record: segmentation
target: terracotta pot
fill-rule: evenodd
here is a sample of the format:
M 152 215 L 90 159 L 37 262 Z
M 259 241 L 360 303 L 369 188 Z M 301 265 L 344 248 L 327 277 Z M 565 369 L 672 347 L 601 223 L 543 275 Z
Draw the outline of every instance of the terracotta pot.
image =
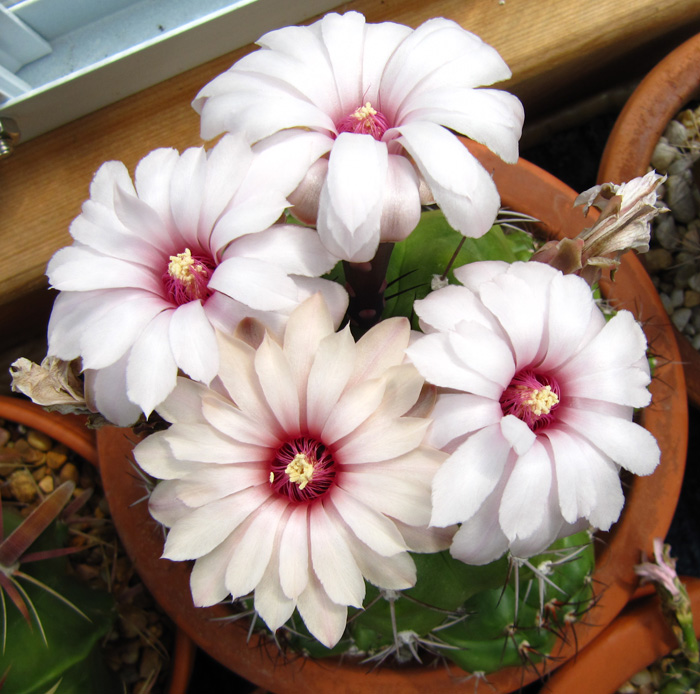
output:
M 633 93 L 619 116 L 611 133 L 601 160 L 598 176 L 598 183 L 609 182 L 621 183 L 647 173 L 655 146 L 670 120 L 689 102 L 700 95 L 700 33 L 685 42 L 660 62 L 644 79 Z M 685 367 L 688 395 L 695 406 L 700 407 L 700 352 L 694 349 L 687 339 L 673 327 Z
M 31 402 L 11 397 L 0 396 L 0 418 L 18 423 L 42 432 L 75 452 L 93 465 L 98 466 L 98 456 L 95 432 L 86 428 L 86 417 L 63 415 L 56 412 L 48 412 Z M 177 629 L 172 662 L 171 678 L 168 687 L 167 694 L 186 694 L 187 689 L 194 662 L 195 646 L 192 640 L 182 631 Z
M 248 643 L 247 625 L 213 620 L 229 615 L 227 607 L 194 608 L 189 589 L 190 564 L 159 559 L 163 545 L 163 530 L 149 517 L 146 503 L 137 503 L 145 494 L 129 463 L 134 438 L 128 430 L 105 428 L 98 433 L 98 451 L 108 501 L 123 542 L 141 576 L 167 613 L 208 653 L 241 676 L 277 694 L 305 692 L 343 694 L 423 694 L 432 692 L 464 694 L 478 685 L 478 679 L 464 680 L 465 674 L 457 668 L 380 668 L 371 672 L 348 661 L 294 659 L 284 662 L 274 647 L 266 648 L 255 635 Z M 538 671 L 511 668 L 488 676 L 495 691 L 508 692 L 518 688 L 569 658 L 598 635 L 626 604 L 638 584 L 632 566 L 639 561 L 642 550 L 652 553 L 652 538 L 665 535 L 672 519 L 683 476 L 687 443 L 687 407 L 684 379 L 677 348 L 665 312 L 650 279 L 634 256 L 624 259 L 615 285 L 604 287 L 614 306 L 630 308 L 646 326 L 648 338 L 655 352 L 663 356 L 651 389 L 655 400 L 643 415 L 643 424 L 658 438 L 663 453 L 661 465 L 651 477 L 634 479 L 627 491 L 626 510 L 612 532 L 602 537 L 594 580 L 603 595 L 583 624 L 577 625 L 575 639 L 571 634 L 555 648 L 552 661 Z M 507 166 L 487 150 L 470 144 L 489 171 L 493 171 L 504 205 L 541 219 L 540 229 L 549 236 L 574 236 L 591 222 L 571 206 L 577 195 L 560 181 L 526 161 Z
M 570 694 L 574 692 L 594 692 L 598 694 L 613 694 L 628 679 L 677 647 L 677 641 L 662 615 L 659 598 L 649 597 L 631 604 L 590 646 L 580 652 L 577 658 L 567 663 L 553 675 L 546 685 L 546 694 Z M 700 584 L 699 578 L 682 578 L 686 585 L 696 619 L 694 625 L 696 635 L 700 637 Z

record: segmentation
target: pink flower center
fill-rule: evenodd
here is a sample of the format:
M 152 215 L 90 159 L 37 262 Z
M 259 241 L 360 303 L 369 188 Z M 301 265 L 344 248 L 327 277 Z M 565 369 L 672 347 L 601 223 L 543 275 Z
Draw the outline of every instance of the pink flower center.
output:
M 163 277 L 166 292 L 170 297 L 174 304 L 178 306 L 197 300 L 205 301 L 213 292 L 208 288 L 208 283 L 215 267 L 211 259 L 198 255 L 193 255 L 188 247 L 185 251 L 169 257 L 169 262 Z
M 556 409 L 560 400 L 561 392 L 558 382 L 550 376 L 535 373 L 532 369 L 523 369 L 514 376 L 509 385 L 504 391 L 500 399 L 501 408 L 504 415 L 512 414 L 522 420 L 534 431 L 549 425 L 554 418 L 553 413 Z
M 374 109 L 369 101 L 366 104 L 357 108 L 354 112 L 343 118 L 337 125 L 337 129 L 339 133 L 346 132 L 361 134 L 369 134 L 375 139 L 380 141 L 385 132 L 390 127 L 387 119 L 381 112 Z
M 332 454 L 326 446 L 317 440 L 307 437 L 298 437 L 282 445 L 276 452 L 270 468 L 270 482 L 275 492 L 295 502 L 304 502 L 313 500 L 325 494 L 333 482 L 336 475 L 336 465 Z

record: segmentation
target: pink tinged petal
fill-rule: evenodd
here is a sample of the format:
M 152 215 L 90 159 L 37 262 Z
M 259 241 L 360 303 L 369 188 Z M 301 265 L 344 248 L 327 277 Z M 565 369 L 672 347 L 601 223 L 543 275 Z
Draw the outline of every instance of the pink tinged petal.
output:
M 357 12 L 349 12 L 341 16 L 334 13 L 328 14 L 320 21 L 319 25 L 324 46 L 327 52 L 340 102 L 340 112 L 342 116 L 352 113 L 362 104 L 363 92 L 362 74 L 365 28 L 365 17 Z
M 486 378 L 496 383 L 504 389 L 509 385 L 511 379 L 515 372 L 515 365 L 510 347 L 501 337 L 482 325 L 465 320 L 457 325 L 456 330 L 448 333 L 453 351 L 466 367 L 473 369 Z
M 502 476 L 512 449 L 502 433 L 500 426 L 496 424 L 482 429 L 470 436 L 443 464 L 433 478 L 432 504 L 433 508 L 430 525 L 444 527 L 460 522 L 466 522 L 476 513 L 483 502 L 492 493 Z
M 335 339 L 333 322 L 327 307 L 320 294 L 316 294 L 306 300 L 291 313 L 284 332 L 283 349 L 293 375 L 302 405 L 304 411 L 307 394 L 307 384 L 313 363 L 322 343 L 327 340 Z
M 544 431 L 543 443 L 548 442 L 551 450 L 550 455 L 555 465 L 555 473 L 560 512 L 566 523 L 574 523 L 581 517 L 587 517 L 596 505 L 597 497 L 596 489 L 591 472 L 591 457 L 600 457 L 601 453 L 586 445 L 586 451 L 582 450 L 581 444 L 586 444 L 578 437 L 572 435 L 563 429 L 550 427 Z
M 282 268 L 256 259 L 243 257 L 229 257 L 217 267 L 208 284 L 209 288 L 222 293 L 256 310 L 271 311 L 286 311 L 293 310 L 299 302 L 297 289 L 294 282 Z
M 362 90 L 365 99 L 373 103 L 377 100 L 382 76 L 388 61 L 400 45 L 413 31 L 410 27 L 392 22 L 384 22 L 377 24 L 365 24 L 364 59 L 362 70 L 363 81 Z M 382 93 L 382 107 L 386 100 Z
M 376 140 L 372 136 L 352 133 L 341 133 L 336 140 L 330 154 L 328 172 L 321 194 L 317 226 L 319 235 L 324 246 L 337 257 L 356 262 L 370 261 L 375 254 L 380 238 L 380 222 L 388 165 L 387 145 Z
M 450 553 L 454 558 L 471 565 L 485 565 L 501 557 L 507 551 L 509 544 L 508 539 L 501 529 L 498 520 L 498 511 L 502 490 L 502 485 L 488 497 L 474 516 L 461 525 L 454 537 L 450 549 Z
M 270 561 L 263 575 L 255 589 L 254 600 L 254 607 L 258 614 L 265 622 L 270 630 L 275 631 L 291 618 L 297 602 L 289 598 L 283 592 L 280 584 L 279 553 L 281 538 L 281 530 L 285 527 L 283 522 L 278 528 Z
M 158 522 L 167 527 L 171 527 L 177 522 L 188 514 L 191 510 L 177 497 L 177 490 L 179 483 L 177 480 L 163 480 L 157 484 L 151 493 L 148 502 L 149 513 Z
M 639 425 L 621 418 L 597 412 L 591 412 L 567 407 L 562 409 L 560 419 L 569 425 L 583 437 L 619 465 L 637 475 L 647 475 L 653 472 L 660 460 L 660 451 L 657 443 L 652 434 Z
M 439 125 L 427 122 L 411 122 L 396 128 L 400 135 L 398 141 L 410 154 L 450 225 L 465 236 L 477 238 L 485 234 L 494 223 L 500 204 L 500 199 L 495 185 L 490 175 L 454 135 Z
M 87 369 L 100 369 L 110 365 L 125 355 L 151 321 L 157 317 L 165 307 L 162 300 L 146 294 L 134 298 L 131 302 L 111 305 L 110 310 L 90 322 L 80 339 L 80 352 L 83 359 L 83 367 Z
M 400 532 L 408 548 L 411 552 L 424 553 L 434 553 L 442 551 L 449 548 L 457 526 L 450 526 L 446 528 L 437 528 L 407 525 L 393 518 L 394 523 Z
M 239 463 L 226 465 L 200 465 L 194 470 L 182 475 L 177 491 L 178 498 L 190 508 L 199 507 L 251 487 L 262 486 L 268 483 L 266 466 L 259 463 Z
M 562 365 L 557 374 L 566 384 L 566 392 L 572 396 L 606 400 L 627 406 L 640 407 L 648 405 L 651 397 L 646 388 L 650 380 L 645 356 L 647 344 L 645 336 L 631 313 L 627 311 L 619 311 L 603 328 L 579 353 Z M 642 369 L 635 368 L 641 358 Z
M 384 396 L 385 384 L 382 379 L 374 379 L 347 389 L 341 396 L 328 415 L 319 437 L 330 444 L 335 443 L 348 435 L 369 418 L 379 406 Z
M 209 553 L 199 558 L 195 562 L 190 575 L 190 587 L 194 604 L 198 607 L 206 607 L 217 604 L 226 598 L 229 594 L 225 581 L 226 570 L 231 562 L 236 548 L 234 537 L 230 536 Z
M 389 154 L 387 176 L 385 184 L 380 225 L 382 242 L 398 242 L 406 238 L 416 227 L 420 221 L 421 203 L 419 191 L 421 184 L 413 165 L 402 155 Z
M 316 225 L 321 192 L 326 180 L 328 169 L 328 159 L 324 157 L 313 163 L 310 167 L 294 192 L 288 196 L 288 200 L 292 207 L 290 211 L 295 218 L 307 224 Z
M 266 334 L 265 338 L 256 352 L 255 359 L 255 370 L 267 402 L 275 417 L 284 431 L 295 436 L 300 430 L 300 413 L 299 396 L 290 366 L 281 347 Z
M 129 194 L 136 195 L 131 178 L 125 165 L 120 161 L 110 161 L 101 165 L 94 177 L 90 185 L 90 198 L 97 203 L 109 207 L 113 207 L 115 191 L 120 188 Z
M 176 561 L 202 558 L 224 541 L 228 536 L 270 497 L 267 487 L 252 487 L 238 493 L 210 503 L 194 510 L 171 528 L 166 541 L 162 557 Z
M 506 162 L 515 163 L 518 158 L 518 142 L 521 135 L 524 116 L 523 106 L 518 98 L 507 92 L 489 89 L 456 88 L 441 86 L 430 91 L 416 91 L 403 103 L 401 122 L 403 124 L 418 120 L 429 121 L 460 133 L 486 146 Z
M 237 196 L 230 206 L 229 210 L 218 219 L 210 236 L 210 244 L 214 254 L 218 256 L 233 242 L 249 234 L 258 234 L 274 224 L 280 217 L 288 206 L 287 200 L 282 193 L 271 187 L 269 183 L 266 187 L 258 189 L 254 194 L 249 194 L 241 199 Z M 237 255 L 237 251 L 233 251 L 220 257 L 226 258 Z
M 201 405 L 201 410 L 207 422 L 222 434 L 242 443 L 274 448 L 280 445 L 280 440 L 273 433 L 262 428 L 259 422 L 247 416 L 232 404 L 222 399 L 210 398 L 205 395 Z
M 206 421 L 202 413 L 202 399 L 206 396 L 215 397 L 215 393 L 206 386 L 200 383 L 184 377 L 177 377 L 176 382 L 176 387 L 164 401 L 157 408 L 158 413 L 168 422 L 195 423 L 202 423 Z
M 69 246 L 56 252 L 51 259 L 46 270 L 52 288 L 62 291 L 87 291 L 99 289 L 131 287 L 141 289 L 159 296 L 162 291 L 160 280 L 156 278 L 152 269 L 131 261 L 105 256 L 86 247 L 78 246 Z
M 306 504 L 294 507 L 285 525 L 279 547 L 279 578 L 282 591 L 289 599 L 296 600 L 306 588 L 309 582 L 308 515 L 309 508 Z
M 415 90 L 426 91 L 445 85 L 457 87 L 474 87 L 508 79 L 511 75 L 510 70 L 494 48 L 485 43 L 477 36 L 461 28 L 458 24 L 444 18 L 435 18 L 424 23 L 404 40 L 390 58 L 382 76 L 381 91 L 383 101 L 389 102 L 397 110 L 403 100 Z M 390 118 L 398 118 L 401 114 L 391 110 Z
M 469 290 L 464 287 L 450 285 L 438 291 L 431 292 L 425 299 L 417 300 L 414 304 L 414 309 L 420 320 L 425 332 L 454 330 L 461 321 L 467 320 L 488 327 L 498 326 L 492 315 L 485 308 L 478 298 Z
M 396 317 L 382 321 L 363 335 L 357 343 L 355 363 L 349 385 L 353 385 L 363 381 L 381 377 L 387 369 L 403 362 L 404 358 L 404 352 L 408 344 L 410 336 L 410 325 L 407 319 Z
M 327 335 L 317 346 L 306 380 L 306 391 L 305 396 L 307 416 L 307 426 L 313 435 L 320 435 L 340 398 L 351 375 L 354 362 L 355 344 L 348 326 L 343 331 Z M 335 440 L 338 433 L 328 426 L 329 440 Z M 360 403 L 355 403 L 358 412 L 368 410 Z M 292 354 L 302 350 L 288 351 L 285 344 L 285 351 Z
M 162 249 L 151 244 L 158 240 L 133 235 L 126 230 L 123 225 L 116 217 L 113 210 L 109 210 L 96 204 L 90 199 L 83 204 L 83 213 L 70 224 L 70 234 L 78 242 L 103 255 L 150 267 L 157 267 L 163 264 L 164 254 Z
M 167 440 L 175 457 L 181 460 L 194 460 L 204 463 L 228 464 L 232 463 L 263 462 L 269 458 L 270 452 L 267 448 L 257 445 L 240 443 L 227 436 L 221 434 L 207 424 L 194 424 L 179 423 L 167 430 Z
M 237 69 L 222 75 L 201 91 L 193 104 L 196 110 L 201 110 L 201 135 L 203 139 L 211 139 L 223 132 L 229 131 L 242 134 L 248 143 L 254 144 L 282 130 L 293 128 L 307 128 L 331 133 L 335 131 L 335 125 L 327 113 L 315 103 L 310 102 L 292 86 L 275 76 L 271 77 L 260 73 L 247 72 Z M 283 61 L 259 51 L 249 55 L 281 65 Z M 207 97 L 207 91 L 218 82 L 217 90 L 226 92 Z M 326 93 L 334 91 L 332 85 L 321 85 Z
M 543 506 L 542 520 L 536 529 L 527 538 L 515 538 L 510 545 L 510 552 L 514 557 L 525 558 L 534 556 L 543 552 L 559 537 L 565 524 L 560 514 L 556 498 L 551 498 Z
M 466 264 L 453 270 L 453 274 L 465 287 L 478 296 L 480 287 L 487 282 L 493 281 L 495 278 L 507 272 L 511 269 L 511 264 L 501 261 L 479 261 Z
M 207 157 L 204 148 L 189 148 L 181 154 L 173 170 L 170 182 L 170 202 L 173 219 L 177 228 L 184 237 L 194 240 L 198 238 L 198 231 L 206 182 L 207 164 Z
M 386 384 L 383 400 L 380 406 L 373 416 L 377 418 L 382 417 L 396 417 L 404 415 L 415 405 L 419 398 L 424 384 L 424 380 L 412 364 L 408 363 L 389 368 L 385 373 L 384 379 Z
M 287 500 L 278 497 L 251 515 L 234 531 L 236 546 L 233 559 L 228 566 L 225 578 L 226 586 L 234 598 L 245 595 L 256 588 L 267 568 L 272 554 L 279 523 L 288 506 Z
M 233 251 L 237 257 L 252 258 L 278 265 L 290 274 L 306 276 L 320 276 L 330 271 L 338 262 L 338 258 L 330 254 L 321 243 L 318 234 L 313 230 L 294 225 L 276 225 L 258 234 L 252 234 L 237 240 Z
M 453 341 L 450 333 L 432 333 L 420 338 L 406 350 L 406 354 L 427 382 L 437 386 L 454 389 L 495 400 L 500 398 L 503 388 L 484 376 L 476 370 L 466 366 L 460 356 L 455 351 Z M 504 371 L 512 373 L 512 367 L 506 362 L 504 366 Z
M 210 236 L 217 220 L 232 201 L 242 183 L 247 177 L 253 156 L 249 146 L 239 135 L 227 135 L 218 142 L 214 148 L 210 150 L 207 156 L 198 231 L 199 242 L 205 248 L 209 248 Z M 217 251 L 221 247 L 212 245 L 210 250 Z
M 534 443 L 537 437 L 527 424 L 513 415 L 507 415 L 500 420 L 501 432 L 518 456 L 521 456 L 528 452 Z
M 338 531 L 348 546 L 364 578 L 380 588 L 400 590 L 412 587 L 416 581 L 416 568 L 413 560 L 407 552 L 401 551 L 390 556 L 384 556 L 377 553 L 357 538 L 335 511 L 333 515 Z
M 536 441 L 526 453 L 518 457 L 504 490 L 499 510 L 499 520 L 502 530 L 511 542 L 517 539 L 530 538 L 543 521 L 548 500 L 552 481 L 552 462 L 544 446 Z
M 169 238 L 167 232 L 170 227 L 172 216 L 170 205 L 170 181 L 179 157 L 178 151 L 170 148 L 160 148 L 150 153 L 139 162 L 136 168 L 134 178 L 135 187 L 138 198 L 152 209 L 164 223 L 160 235 L 161 241 L 165 241 Z
M 413 587 L 416 582 L 416 569 L 414 561 L 406 551 L 392 556 L 384 557 L 374 552 L 367 547 L 356 543 L 349 543 L 356 562 L 365 579 L 374 585 L 384 589 L 395 590 L 403 590 Z
M 253 52 L 237 63 L 235 67 L 265 74 L 280 78 L 325 112 L 333 114 L 339 107 L 338 94 L 327 50 L 322 39 L 322 24 L 329 19 L 327 15 L 309 27 L 289 27 L 267 33 L 257 41 L 259 45 L 270 50 Z
M 326 512 L 322 504 L 318 503 L 310 507 L 309 516 L 310 548 L 313 570 L 331 600 L 337 604 L 361 607 L 365 593 L 365 584 L 361 573 L 347 544 L 333 521 Z
M 80 341 L 84 333 L 89 330 L 91 324 L 116 307 L 132 301 L 138 301 L 143 295 L 139 290 L 129 289 L 108 290 L 85 292 L 60 292 L 54 303 L 48 327 L 49 354 L 69 361 L 80 356 Z
M 282 194 L 289 199 L 290 194 L 300 186 L 310 168 L 315 166 L 319 162 L 323 162 L 327 165 L 327 159 L 322 157 L 332 149 L 334 140 L 326 134 L 302 129 L 291 129 L 278 132 L 253 146 L 254 158 L 249 171 L 238 193 L 237 198 L 259 191 L 260 187 L 268 185 L 272 181 Z M 280 161 L 285 162 L 284 166 L 279 165 Z M 320 191 L 320 184 L 316 199 Z
M 127 368 L 127 394 L 130 400 L 139 405 L 147 417 L 172 391 L 176 386 L 177 368 L 168 339 L 168 329 L 173 311 L 168 310 L 160 313 L 146 326 L 130 351 Z
M 406 544 L 394 523 L 384 515 L 377 512 L 338 487 L 333 490 L 331 502 L 339 514 L 358 539 L 379 555 L 386 557 L 394 555 L 407 549 Z
M 573 432 L 569 432 L 570 441 L 575 442 L 582 452 L 582 458 L 586 462 L 577 468 L 577 477 L 578 485 L 592 489 L 589 493 L 590 499 L 582 511 L 583 504 L 579 501 L 579 516 L 586 516 L 594 527 L 607 531 L 618 519 L 624 504 L 624 498 L 619 477 L 619 469 L 611 460 L 592 445 Z
M 400 468 L 391 472 L 376 469 L 374 465 L 365 466 L 354 465 L 343 471 L 338 486 L 377 512 L 390 516 L 411 525 L 427 525 L 430 518 L 431 509 L 430 500 L 430 490 L 425 480 L 417 480 L 413 477 L 402 475 Z
M 221 359 L 221 367 L 218 375 L 233 401 L 241 410 L 253 420 L 260 422 L 260 427 L 270 430 L 280 437 L 283 433 L 269 406 L 255 370 L 255 350 L 240 340 L 228 337 L 220 332 L 217 336 Z
M 392 459 L 411 451 L 420 445 L 423 440 L 430 421 L 423 419 L 403 417 L 394 419 L 382 418 L 375 420 L 369 420 L 359 426 L 352 434 L 335 446 L 335 453 L 339 461 L 351 461 L 355 463 L 369 463 Z
M 163 247 L 167 252 L 171 247 L 183 244 L 183 236 L 176 228 L 170 214 L 161 216 L 147 204 L 138 198 L 119 189 L 115 193 L 114 210 L 125 231 L 141 240 L 143 245 L 147 243 L 163 254 Z M 146 265 L 149 258 L 137 256 L 139 263 Z
M 499 401 L 479 396 L 460 393 L 448 394 L 439 394 L 437 402 L 431 414 L 433 424 L 428 433 L 428 443 L 440 449 L 444 448 L 456 439 L 490 425 L 498 423 L 504 417 Z
M 208 384 L 216 375 L 219 368 L 219 355 L 215 332 L 208 319 L 205 310 L 199 301 L 192 301 L 178 307 L 173 313 L 170 323 L 169 334 L 170 344 L 175 361 L 180 369 L 195 380 Z
M 533 292 L 526 282 L 510 275 L 503 275 L 496 278 L 491 282 L 482 286 L 480 293 L 483 303 L 497 318 L 510 340 L 514 352 L 516 369 L 521 369 L 537 361 L 540 354 L 546 346 L 543 342 L 545 334 L 544 323 L 548 310 L 546 297 Z
M 552 370 L 567 362 L 579 349 L 587 332 L 591 313 L 598 310 L 594 304 L 590 288 L 586 282 L 577 276 L 556 274 L 552 282 L 549 297 L 549 307 L 547 325 L 548 342 L 547 353 L 540 365 L 541 370 Z M 586 366 L 586 372 L 590 371 Z
M 317 278 L 310 278 L 295 276 L 293 279 L 299 293 L 299 301 L 303 301 L 317 293 L 322 295 L 325 303 L 328 308 L 335 328 L 337 329 L 343 320 L 347 309 L 349 297 L 346 290 L 339 284 L 333 281 Z
M 128 399 L 126 393 L 126 377 L 127 357 L 126 355 L 109 366 L 95 371 L 91 370 L 84 370 L 86 399 L 91 408 L 97 409 L 109 422 L 122 427 L 133 425 L 141 414 L 140 408 Z
M 152 476 L 164 480 L 178 480 L 185 475 L 200 467 L 199 463 L 178 460 L 174 457 L 167 440 L 167 431 L 153 433 L 140 442 L 134 449 L 134 458 L 143 470 Z
M 347 619 L 347 606 L 338 604 L 332 601 L 315 575 L 311 572 L 308 585 L 297 601 L 297 607 L 306 627 L 315 638 L 329 649 L 335 646 L 342 637 L 345 630 Z

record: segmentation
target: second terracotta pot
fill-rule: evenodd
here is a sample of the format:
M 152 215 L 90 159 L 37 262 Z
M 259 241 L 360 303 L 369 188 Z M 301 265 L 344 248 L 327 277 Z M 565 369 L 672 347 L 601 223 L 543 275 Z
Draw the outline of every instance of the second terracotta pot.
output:
M 610 135 L 602 157 L 598 175 L 598 183 L 608 182 L 621 183 L 645 174 L 649 168 L 654 149 L 670 120 L 687 104 L 700 95 L 700 33 L 685 42 L 662 60 L 641 82 L 631 96 L 620 114 Z M 682 360 L 685 366 L 688 396 L 695 406 L 700 408 L 700 354 L 683 335 L 673 328 L 678 341 Z
M 109 504 L 123 542 L 141 576 L 167 613 L 209 654 L 245 678 L 276 694 L 297 694 L 301 692 L 344 694 L 426 694 L 432 692 L 465 694 L 478 688 L 479 678 L 471 678 L 456 668 L 384 667 L 368 672 L 367 667 L 346 660 L 313 660 L 302 657 L 286 659 L 256 636 L 249 639 L 247 625 L 225 622 L 230 610 L 222 605 L 209 608 L 194 608 L 189 589 L 190 564 L 159 559 L 164 539 L 162 528 L 148 515 L 143 486 L 130 463 L 134 439 L 129 431 L 105 428 L 98 433 L 100 464 Z M 658 439 L 662 452 L 661 464 L 652 476 L 634 479 L 626 490 L 627 501 L 622 517 L 610 533 L 601 535 L 594 581 L 601 597 L 584 622 L 577 625 L 575 637 L 570 634 L 555 647 L 550 664 L 526 669 L 506 669 L 487 677 L 492 688 L 482 682 L 480 687 L 500 692 L 513 691 L 576 655 L 577 651 L 593 640 L 626 604 L 638 584 L 633 568 L 643 552 L 652 553 L 652 538 L 666 534 L 672 518 L 682 482 L 687 446 L 687 407 L 684 377 L 670 324 L 653 285 L 636 257 L 625 257 L 614 285 L 606 284 L 604 290 L 615 308 L 629 308 L 643 324 L 654 353 L 661 356 L 652 386 L 653 404 L 643 412 L 642 423 Z M 575 192 L 544 171 L 522 160 L 516 165 L 507 165 L 483 148 L 469 144 L 495 178 L 504 205 L 540 219 L 539 229 L 549 237 L 573 236 L 590 223 L 574 205 Z

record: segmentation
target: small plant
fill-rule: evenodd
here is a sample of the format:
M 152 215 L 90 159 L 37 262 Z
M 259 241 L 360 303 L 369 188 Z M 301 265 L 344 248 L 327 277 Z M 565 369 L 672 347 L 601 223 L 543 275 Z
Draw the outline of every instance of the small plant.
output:
M 0 501 L 0 641 L 2 656 L 0 689 L 17 694 L 66 694 L 93 691 L 94 683 L 99 682 L 99 691 L 107 693 L 113 691 L 110 684 L 112 678 L 104 668 L 99 651 L 94 647 L 108 630 L 113 618 L 113 599 L 104 592 L 90 591 L 67 573 L 66 555 L 78 550 L 66 546 L 67 526 L 57 519 L 71 498 L 76 485 L 68 480 L 48 496 L 24 519 L 11 509 L 2 509 Z

